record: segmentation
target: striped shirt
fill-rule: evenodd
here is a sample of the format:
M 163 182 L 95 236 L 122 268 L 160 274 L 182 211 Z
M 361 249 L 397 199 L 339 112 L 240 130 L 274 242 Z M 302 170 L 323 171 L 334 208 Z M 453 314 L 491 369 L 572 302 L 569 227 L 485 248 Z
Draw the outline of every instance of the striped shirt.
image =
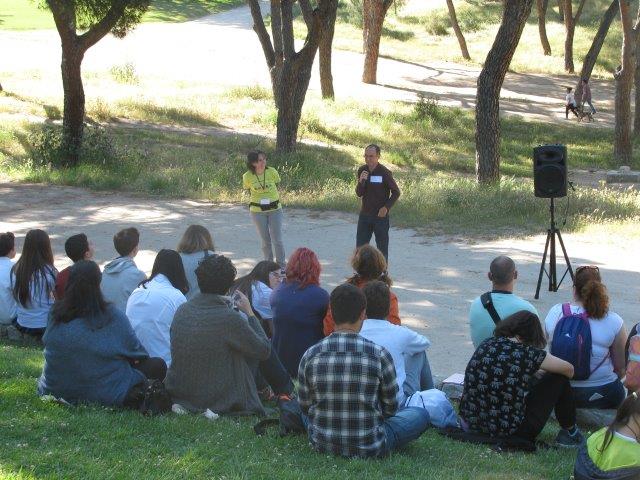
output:
M 395 369 L 392 358 L 388 351 L 357 334 L 337 332 L 332 334 L 307 350 L 300 363 L 298 376 L 299 384 L 299 401 L 303 411 L 309 418 L 308 432 L 310 441 L 316 450 L 346 457 L 369 457 L 383 455 L 385 451 L 385 440 L 384 419 L 395 415 L 398 407 L 396 397 L 398 390 Z

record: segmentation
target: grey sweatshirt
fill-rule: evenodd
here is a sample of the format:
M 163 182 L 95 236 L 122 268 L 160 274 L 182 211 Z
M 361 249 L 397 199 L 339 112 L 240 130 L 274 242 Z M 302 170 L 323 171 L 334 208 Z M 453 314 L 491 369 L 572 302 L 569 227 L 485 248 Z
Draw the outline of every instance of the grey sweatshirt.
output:
M 110 302 L 117 308 L 124 313 L 126 310 L 127 301 L 132 292 L 142 281 L 146 279 L 146 275 L 138 269 L 132 258 L 127 256 L 116 258 L 105 266 L 102 277 L 101 289 L 106 301 Z

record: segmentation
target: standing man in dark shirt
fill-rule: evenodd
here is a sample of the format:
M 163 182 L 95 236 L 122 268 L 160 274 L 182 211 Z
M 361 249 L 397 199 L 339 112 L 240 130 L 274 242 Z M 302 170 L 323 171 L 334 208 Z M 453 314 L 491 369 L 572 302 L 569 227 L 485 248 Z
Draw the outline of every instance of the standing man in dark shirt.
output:
M 389 211 L 400 195 L 400 191 L 392 175 L 391 171 L 379 163 L 380 149 L 379 145 L 371 144 L 365 148 L 364 156 L 366 165 L 361 166 L 357 171 L 358 182 L 356 188 L 356 195 L 362 198 L 362 205 L 358 221 L 356 247 L 368 244 L 373 234 L 375 234 L 376 245 L 388 261 L 389 227 Z

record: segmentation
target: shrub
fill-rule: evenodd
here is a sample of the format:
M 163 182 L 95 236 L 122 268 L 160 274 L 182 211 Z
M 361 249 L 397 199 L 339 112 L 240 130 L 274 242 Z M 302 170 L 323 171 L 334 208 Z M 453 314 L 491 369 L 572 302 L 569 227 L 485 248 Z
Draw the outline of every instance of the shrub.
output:
M 272 91 L 264 87 L 257 85 L 247 86 L 234 87 L 228 90 L 227 95 L 228 97 L 236 99 L 241 98 L 249 98 L 256 101 L 263 100 L 271 100 L 273 97 Z
M 429 118 L 436 119 L 440 117 L 440 107 L 437 98 L 433 97 L 427 97 L 421 94 L 418 101 L 414 106 L 414 116 L 419 120 L 424 120 Z
M 443 36 L 447 35 L 450 25 L 450 19 L 447 11 L 443 10 L 435 10 L 429 14 L 425 20 L 425 27 L 427 32 L 432 35 L 437 36 Z
M 115 65 L 110 69 L 110 73 L 113 79 L 118 83 L 136 85 L 139 83 L 139 78 L 136 72 L 135 67 L 131 62 L 128 62 L 123 65 Z

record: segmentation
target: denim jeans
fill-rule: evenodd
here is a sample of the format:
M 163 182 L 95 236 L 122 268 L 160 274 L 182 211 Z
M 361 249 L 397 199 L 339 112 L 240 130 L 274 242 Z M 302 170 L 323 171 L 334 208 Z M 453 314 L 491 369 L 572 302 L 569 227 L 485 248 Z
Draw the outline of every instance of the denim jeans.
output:
M 358 219 L 357 230 L 356 247 L 359 247 L 370 242 L 372 235 L 375 235 L 376 246 L 383 254 L 388 261 L 389 229 L 389 216 L 382 218 L 375 216 L 360 214 Z
M 256 380 L 256 385 L 259 390 L 263 388 L 267 385 L 271 386 L 272 390 L 276 395 L 283 394 L 290 394 L 294 391 L 294 386 L 291 378 L 276 353 L 275 349 L 271 348 L 271 353 L 267 359 L 258 363 L 257 365 L 253 365 L 253 369 Z
M 402 448 L 412 441 L 418 439 L 421 435 L 430 425 L 430 418 L 429 413 L 425 409 L 417 407 L 406 407 L 399 410 L 394 416 L 387 418 L 384 422 L 384 427 L 386 436 L 385 453 L 389 453 L 392 451 Z
M 434 384 L 430 365 L 425 351 L 404 357 L 406 378 L 403 385 L 401 387 L 406 397 L 407 397 L 418 391 L 428 390 L 434 388 Z
M 596 113 L 596 110 L 593 105 L 591 100 L 587 100 L 583 103 L 590 105 L 589 106 L 591 110 L 591 113 L 594 114 Z
M 620 380 L 616 379 L 615 381 L 601 386 L 589 387 L 572 387 L 577 408 L 594 409 L 617 409 L 625 398 L 626 394 L 625 390 Z M 590 400 L 594 395 L 602 397 L 594 400 Z

